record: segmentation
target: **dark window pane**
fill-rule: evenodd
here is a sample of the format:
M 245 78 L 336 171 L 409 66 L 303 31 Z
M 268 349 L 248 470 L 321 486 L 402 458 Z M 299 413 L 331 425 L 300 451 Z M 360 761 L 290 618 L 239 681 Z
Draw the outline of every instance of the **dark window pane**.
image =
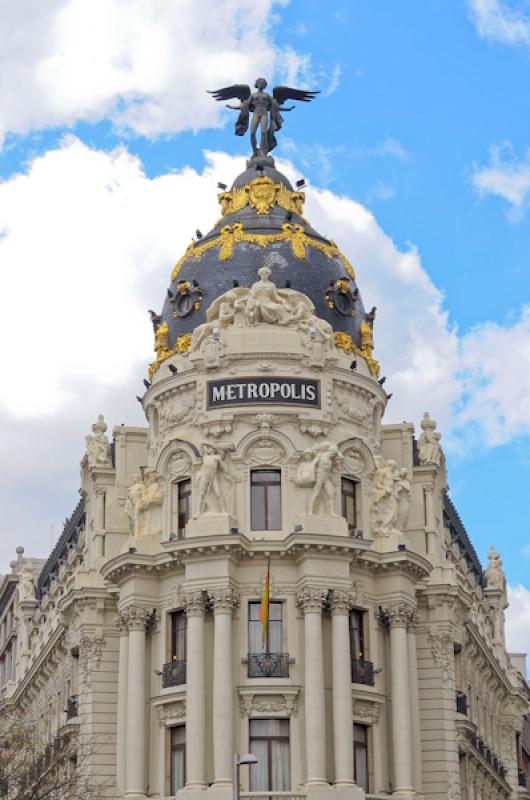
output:
M 363 629 L 364 617 L 365 612 L 357 609 L 352 609 L 350 613 L 350 641 L 352 658 L 356 659 L 365 658 L 364 647 L 364 633 Z
M 354 777 L 355 783 L 367 792 L 368 788 L 368 733 L 367 726 L 354 724 Z
M 252 470 L 251 475 L 251 530 L 281 530 L 281 470 Z
M 259 618 L 261 602 L 249 602 L 249 611 L 248 653 L 262 653 L 266 651 L 266 642 L 262 642 L 262 633 L 261 622 Z M 276 601 L 269 604 L 269 621 L 268 625 L 269 641 L 269 653 L 282 653 L 282 603 Z
M 171 734 L 170 745 L 171 749 L 170 768 L 170 780 L 171 794 L 174 795 L 185 785 L 185 725 L 181 725 L 170 728 Z
M 266 530 L 265 517 L 265 491 L 263 486 L 252 486 L 251 491 L 251 529 L 256 530 Z
M 267 530 L 277 530 L 281 529 L 281 488 L 278 484 L 277 486 L 270 486 L 268 494 L 268 521 Z
M 257 756 L 259 763 L 250 767 L 250 783 L 251 791 L 289 791 L 290 785 L 289 746 L 289 721 L 285 719 L 255 719 L 250 721 L 250 751 Z
M 350 530 L 357 527 L 356 493 L 356 482 L 350 479 L 342 478 L 341 481 L 341 495 L 342 515 L 346 520 Z
M 170 660 L 186 661 L 186 645 L 187 619 L 184 611 L 171 612 L 171 647 Z

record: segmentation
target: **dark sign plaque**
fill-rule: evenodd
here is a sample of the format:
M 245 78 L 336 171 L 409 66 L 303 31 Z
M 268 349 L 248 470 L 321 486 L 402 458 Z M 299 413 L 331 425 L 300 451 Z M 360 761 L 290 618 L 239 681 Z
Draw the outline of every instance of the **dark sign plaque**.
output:
M 207 405 L 209 409 L 225 406 L 234 406 L 260 404 L 282 404 L 320 407 L 320 381 L 306 379 L 279 377 L 264 377 L 211 381 L 207 381 Z

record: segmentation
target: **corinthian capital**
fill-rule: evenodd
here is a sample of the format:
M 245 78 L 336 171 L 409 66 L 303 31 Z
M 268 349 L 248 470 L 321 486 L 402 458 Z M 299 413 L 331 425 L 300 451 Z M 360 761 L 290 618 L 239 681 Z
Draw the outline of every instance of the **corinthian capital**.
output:
M 192 591 L 184 595 L 183 600 L 187 617 L 198 616 L 203 616 L 205 611 L 205 602 L 206 600 L 204 591 L 196 590 L 198 591 Z
M 120 635 L 128 635 L 128 618 L 126 614 L 122 611 L 117 613 L 116 620 L 116 625 L 119 631 Z
M 322 612 L 324 603 L 328 594 L 327 590 L 317 587 L 306 586 L 299 590 L 296 597 L 298 605 L 304 614 L 312 612 Z
M 343 589 L 333 589 L 330 594 L 330 606 L 333 615 L 347 615 L 354 604 L 354 597 L 353 592 Z
M 121 624 L 127 626 L 128 631 L 139 630 L 146 630 L 152 619 L 152 610 L 141 606 L 131 605 L 121 611 L 119 615 L 122 621 Z
M 407 627 L 407 626 L 413 618 L 414 612 L 414 608 L 411 603 L 404 601 L 400 602 L 397 602 L 389 606 L 386 610 L 386 618 L 390 627 Z
M 207 594 L 212 604 L 215 613 L 224 613 L 228 612 L 232 613 L 239 602 L 239 595 L 232 587 L 226 587 L 212 590 Z

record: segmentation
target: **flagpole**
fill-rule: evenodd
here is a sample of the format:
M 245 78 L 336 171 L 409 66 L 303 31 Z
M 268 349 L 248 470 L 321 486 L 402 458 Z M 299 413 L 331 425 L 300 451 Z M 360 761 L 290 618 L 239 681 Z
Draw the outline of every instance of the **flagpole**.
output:
M 269 593 L 267 599 L 267 610 L 266 633 L 266 655 L 270 655 L 270 641 L 269 632 L 270 610 L 270 555 L 267 561 L 267 581 L 269 589 Z

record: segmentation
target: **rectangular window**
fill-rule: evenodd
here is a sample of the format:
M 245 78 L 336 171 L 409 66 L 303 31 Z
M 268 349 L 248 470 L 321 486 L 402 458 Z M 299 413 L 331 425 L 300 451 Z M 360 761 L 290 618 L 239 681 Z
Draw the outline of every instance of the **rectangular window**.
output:
M 341 501 L 342 515 L 347 522 L 349 531 L 351 531 L 357 528 L 357 497 L 356 493 L 357 489 L 357 482 L 347 478 L 341 478 Z
M 186 648 L 187 618 L 184 610 L 170 612 L 170 640 L 169 647 L 170 651 L 169 656 L 169 661 L 186 661 Z
M 350 612 L 350 635 L 351 657 L 355 660 L 363 660 L 366 658 L 365 649 L 364 622 L 366 612 L 358 609 L 352 609 Z
M 251 470 L 251 530 L 281 530 L 281 470 Z
M 262 640 L 262 628 L 260 618 L 261 602 L 249 602 L 249 608 L 248 635 L 248 641 L 249 653 L 282 653 L 282 602 L 271 602 L 269 605 L 268 642 Z
M 258 758 L 258 763 L 250 766 L 250 788 L 252 792 L 263 791 L 268 792 L 289 791 L 290 785 L 289 742 L 289 719 L 250 719 L 250 752 Z
M 191 517 L 191 479 L 186 479 L 172 484 L 172 532 L 176 533 L 180 539 L 185 536 L 185 529 Z
M 185 725 L 179 725 L 170 728 L 170 792 L 172 796 L 185 786 L 185 766 L 186 750 Z
M 368 768 L 368 727 L 360 724 L 354 723 L 354 779 L 356 784 L 367 792 L 369 791 Z

